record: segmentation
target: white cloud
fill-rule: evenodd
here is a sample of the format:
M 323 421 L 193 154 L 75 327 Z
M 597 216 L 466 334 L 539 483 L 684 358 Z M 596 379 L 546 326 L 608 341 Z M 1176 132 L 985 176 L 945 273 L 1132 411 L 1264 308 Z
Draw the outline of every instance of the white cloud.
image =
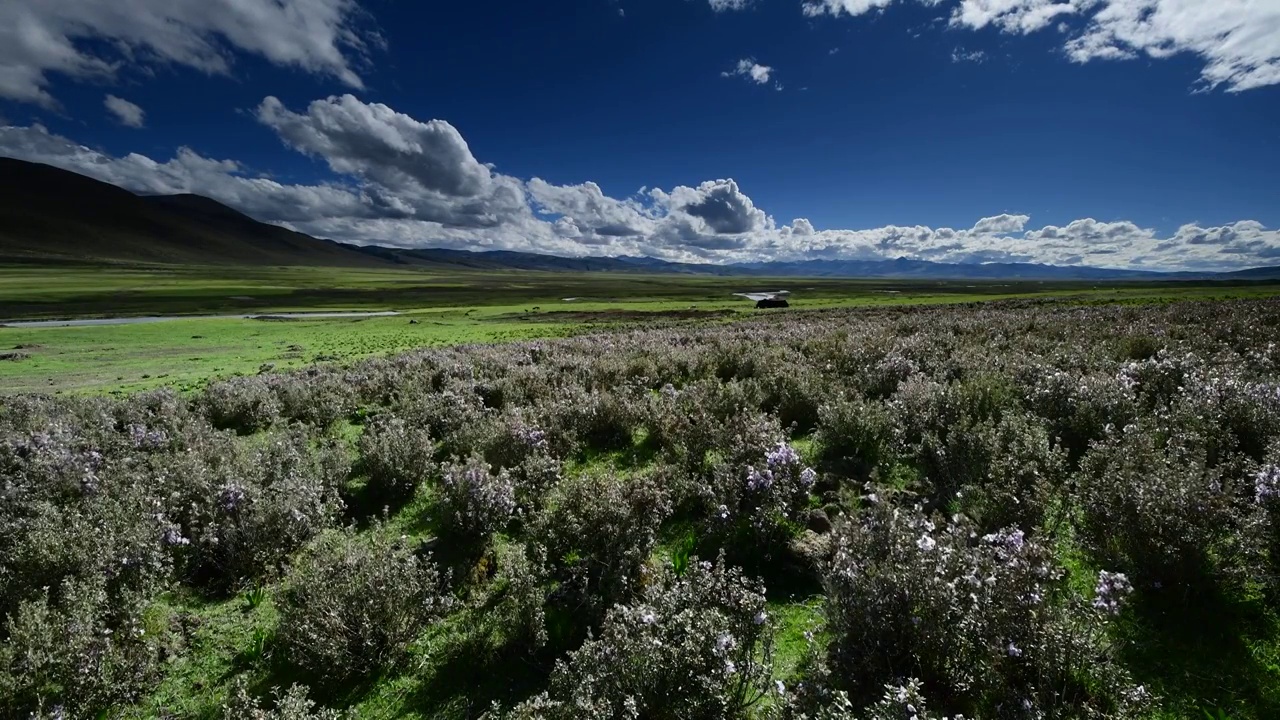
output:
M 468 227 L 493 226 L 511 222 L 515 216 L 529 214 L 520 180 L 495 174 L 475 158 L 460 133 L 450 123 L 440 120 L 422 122 L 382 104 L 362 102 L 350 94 L 312 102 L 304 113 L 292 113 L 275 96 L 264 99 L 257 111 L 259 121 L 275 130 L 284 142 L 300 152 L 323 159 L 334 173 L 359 178 L 366 191 L 386 208 L 387 214 L 408 216 L 453 226 Z
M 708 0 L 713 11 L 720 12 L 742 10 L 750 6 L 753 0 Z
M 637 200 L 618 200 L 605 195 L 600 187 L 594 182 L 587 182 L 580 185 L 557 186 L 535 177 L 526 184 L 530 196 L 544 214 L 558 215 L 568 220 L 573 236 L 582 237 L 584 233 L 615 237 L 644 235 L 652 232 L 655 224 L 652 214 Z
M 974 225 L 973 232 L 981 234 L 1014 233 L 1023 231 L 1030 217 L 1026 215 L 1001 214 L 997 216 L 982 218 Z
M 1276 0 L 915 0 L 921 4 L 943 8 L 953 28 L 978 30 L 990 27 L 1010 34 L 1027 34 L 1054 28 L 1065 36 L 1063 51 L 1075 62 L 1134 59 L 1143 56 L 1158 60 L 1179 54 L 1195 54 L 1203 63 L 1200 76 L 1206 88 L 1223 87 L 1234 93 L 1280 83 L 1280 3 Z M 805 15 L 857 16 L 886 8 L 902 0 L 802 0 Z
M 804 0 L 802 7 L 805 16 L 814 17 L 826 14 L 837 16 L 843 13 L 853 16 L 857 16 L 868 12 L 874 9 L 878 10 L 883 9 L 895 2 L 895 0 Z
M 966 51 L 962 48 L 957 48 L 952 51 L 951 60 L 954 63 L 970 62 L 980 64 L 985 62 L 987 56 L 985 52 L 981 50 L 971 51 Z
M 213 74 L 229 73 L 234 50 L 257 55 L 275 64 L 331 76 L 353 87 L 363 86 L 352 65 L 378 37 L 362 32 L 356 22 L 361 12 L 356 0 L 273 0 L 266 2 L 239 0 L 117 0 L 110 2 L 83 0 L 1 0 L 0 5 L 0 97 L 56 108 L 57 102 L 47 90 L 50 72 L 85 79 L 112 79 L 124 65 L 171 63 Z
M 120 123 L 128 127 L 137 128 L 143 128 L 145 114 L 142 108 L 135 104 L 114 95 L 108 94 L 104 100 L 104 105 L 117 119 Z
M 773 72 L 774 68 L 756 63 L 753 59 L 742 59 L 737 64 L 733 70 L 721 72 L 722 77 L 727 77 L 742 76 L 757 84 L 764 84 L 768 83 Z
M 693 186 L 643 190 L 628 198 L 613 198 L 594 182 L 559 186 L 535 177 L 527 182 L 492 171 L 473 156 L 458 130 L 444 121 L 423 122 L 385 107 L 342 96 L 318 101 L 297 113 L 268 97 L 258 115 L 288 145 L 325 161 L 339 179 L 331 183 L 286 184 L 256 173 L 235 160 L 206 158 L 190 148 L 179 148 L 171 159 L 158 161 L 137 153 L 117 157 L 79 144 L 39 127 L 0 127 L 0 155 L 47 163 L 144 193 L 198 192 L 261 219 L 334 240 L 416 247 L 519 250 L 571 255 L 641 255 L 686 262 L 749 262 L 775 260 L 912 258 L 942 262 L 1027 262 L 1121 268 L 1176 269 L 1229 269 L 1280 264 L 1280 232 L 1249 220 L 1215 226 L 1191 223 L 1166 236 L 1131 222 L 1082 219 L 1060 226 L 1031 227 L 1029 215 L 1009 213 L 980 218 L 969 229 L 917 226 L 819 230 L 805 217 L 781 227 L 731 179 L 710 180 Z
M 1194 53 L 1206 61 L 1200 77 L 1210 87 L 1223 85 L 1232 91 L 1242 91 L 1280 83 L 1280 2 L 1273 0 L 1107 0 L 1081 36 L 1071 40 L 1066 47 L 1072 59 L 1081 62 L 1143 53 L 1153 58 L 1162 58 L 1179 53 Z
M 323 158 L 334 172 L 365 177 L 388 187 L 399 188 L 415 184 L 425 189 L 452 196 L 475 196 L 487 189 L 492 179 L 489 169 L 476 160 L 459 132 L 450 123 L 440 120 L 421 122 L 379 103 L 366 104 L 350 94 L 311 102 L 305 114 L 291 113 L 277 98 L 269 96 L 262 101 L 257 112 L 258 119 L 275 130 L 286 143 L 300 152 Z
M 1088 7 L 1096 4 L 1098 0 L 963 0 L 952 13 L 951 20 L 952 25 L 980 29 L 993 24 L 1007 32 L 1028 33 L 1047 27 L 1062 16 L 1075 14 Z

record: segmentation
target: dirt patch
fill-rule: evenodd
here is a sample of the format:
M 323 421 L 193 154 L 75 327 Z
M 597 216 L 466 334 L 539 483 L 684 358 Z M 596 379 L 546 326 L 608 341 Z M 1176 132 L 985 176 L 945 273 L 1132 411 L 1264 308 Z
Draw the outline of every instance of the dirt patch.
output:
M 581 311 L 554 311 L 522 314 L 518 316 L 507 316 L 533 322 L 592 323 L 608 323 L 650 321 L 707 319 L 730 316 L 736 313 L 728 309 L 712 310 L 691 309 L 654 311 L 618 310 Z

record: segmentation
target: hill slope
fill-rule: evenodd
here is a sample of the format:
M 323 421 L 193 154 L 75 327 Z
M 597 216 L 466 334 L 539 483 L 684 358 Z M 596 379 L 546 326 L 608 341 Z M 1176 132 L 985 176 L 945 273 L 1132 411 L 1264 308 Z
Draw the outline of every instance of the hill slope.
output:
M 55 260 L 246 265 L 382 265 L 381 261 L 342 245 L 257 221 L 213 200 L 196 195 L 140 196 L 105 182 L 47 165 L 0 157 L 0 260 Z

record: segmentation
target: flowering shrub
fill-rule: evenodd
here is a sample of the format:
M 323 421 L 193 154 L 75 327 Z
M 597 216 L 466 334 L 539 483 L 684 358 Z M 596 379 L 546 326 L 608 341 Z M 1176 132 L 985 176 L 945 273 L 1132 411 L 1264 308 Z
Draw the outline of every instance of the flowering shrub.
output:
M 945 508 L 951 503 L 979 522 L 984 531 L 1013 525 L 1033 530 L 1040 524 L 1054 494 L 1062 490 L 1068 476 L 1066 452 L 1054 446 L 1040 420 L 1021 414 L 1008 414 L 998 422 L 965 420 L 950 428 L 942 440 L 930 432 L 915 452 L 917 463 L 930 487 L 930 496 L 937 506 Z
M 830 683 L 849 692 L 856 704 L 871 703 L 884 686 L 905 677 L 918 678 L 927 689 L 929 705 L 979 718 L 998 713 L 998 708 L 1028 707 L 1027 718 L 1038 712 L 1057 717 L 1096 713 L 1109 717 L 1130 717 L 1142 705 L 1099 637 L 1104 616 L 1064 595 L 1061 572 L 1053 563 L 1048 550 L 1016 529 L 980 536 L 963 520 L 939 525 L 918 512 L 895 509 L 881 503 L 837 531 L 834 559 L 826 577 Z
M 454 455 L 466 456 L 478 447 L 474 434 L 481 426 L 488 413 L 481 398 L 468 387 L 459 384 L 449 386 L 440 391 L 409 395 L 403 398 L 397 411 L 399 415 L 414 426 L 426 428 L 430 436 L 440 443 L 440 450 L 445 456 Z
M 361 537 L 339 531 L 323 535 L 302 554 L 290 573 L 282 599 L 279 642 L 290 661 L 322 678 L 341 679 L 375 673 L 398 659 L 425 625 L 448 610 L 450 599 L 442 593 L 440 577 L 431 561 L 418 557 L 405 543 L 380 531 Z
M 206 388 L 201 399 L 206 415 L 215 427 L 234 430 L 243 434 L 250 434 L 268 427 L 280 417 L 282 406 L 270 384 L 262 377 L 250 377 L 210 383 Z
M 769 559 L 793 535 L 799 530 L 810 506 L 810 492 L 815 486 L 817 472 L 804 464 L 795 448 L 784 441 L 778 441 L 746 465 L 726 464 L 720 468 L 712 485 L 707 503 L 710 508 L 709 533 L 735 554 L 758 555 L 760 559 Z
M 166 674 L 164 688 L 182 685 L 177 668 L 203 667 L 206 645 L 182 642 L 206 616 L 236 610 L 226 596 L 247 581 L 261 589 L 289 568 L 288 582 L 273 596 L 284 615 L 277 658 L 291 658 L 329 682 L 392 665 L 423 628 L 447 611 L 435 567 L 425 561 L 423 547 L 456 562 L 465 609 L 429 635 L 422 685 L 432 701 L 457 667 L 472 660 L 495 681 L 466 687 L 471 711 L 501 684 L 512 707 L 529 678 L 506 678 L 506 656 L 533 675 L 563 660 L 547 690 L 517 710 L 525 716 L 851 718 L 1138 718 L 1155 702 L 1127 680 L 1117 658 L 1145 661 L 1167 629 L 1207 626 L 1228 634 L 1269 614 L 1280 597 L 1280 300 L 1219 301 L 1119 307 L 1000 301 L 982 307 L 867 308 L 786 313 L 695 327 L 668 325 L 590 333 L 562 340 L 421 349 L 390 358 L 213 382 L 193 397 L 163 390 L 128 397 L 6 397 L 0 402 L 0 718 L 93 717 L 145 712 L 159 697 L 143 697 Z M 777 668 L 782 685 L 764 681 L 765 639 L 708 596 L 706 570 L 692 559 L 722 546 L 729 563 L 759 571 L 804 569 L 823 578 L 828 629 L 798 671 Z M 417 535 L 437 519 L 440 539 L 395 541 L 384 525 L 336 534 L 353 461 L 392 525 Z M 1228 663 L 1195 669 L 1218 696 L 1193 698 L 1268 718 L 1271 687 Z M 329 717 L 299 690 L 235 695 L 225 712 L 238 717 Z M 1162 715 L 1184 717 L 1184 674 L 1141 667 L 1170 696 Z M 1266 622 L 1243 630 L 1252 649 L 1276 640 Z M 812 589 L 779 571 L 778 595 Z M 364 434 L 352 443 L 342 419 L 365 420 Z M 1220 601 L 1230 614 L 1206 615 L 1198 599 Z
M 21 718 L 44 710 L 56 717 L 92 717 L 121 704 L 135 701 L 159 679 L 161 638 L 147 632 L 142 603 L 135 599 L 127 606 L 109 601 L 106 585 L 100 578 L 67 579 L 54 590 L 46 590 L 35 598 L 23 601 L 4 623 L 4 643 L 0 645 L 0 716 Z
M 483 547 L 493 533 L 501 531 L 511 519 L 516 509 L 516 488 L 510 475 L 506 470 L 495 472 L 479 455 L 474 455 L 466 461 L 449 463 L 442 470 L 440 484 L 441 492 L 440 507 L 443 530 L 450 539 L 474 551 Z
M 818 428 L 815 438 L 819 458 L 823 465 L 848 477 L 864 480 L 874 471 L 884 471 L 894 458 L 894 436 L 891 421 L 882 404 L 855 399 L 842 398 L 819 408 Z
M 1203 456 L 1195 448 L 1159 447 L 1157 437 L 1145 430 L 1132 426 L 1097 446 L 1083 459 L 1077 481 L 1081 514 L 1078 526 L 1079 539 L 1098 565 L 1122 572 L 1141 590 L 1181 595 L 1187 588 L 1203 590 L 1214 583 L 1249 574 L 1241 523 L 1245 518 L 1236 510 L 1255 490 L 1254 484 L 1235 480 L 1204 464 Z
M 282 416 L 321 428 L 327 428 L 339 420 L 351 415 L 355 409 L 355 396 L 352 388 L 339 373 L 327 372 L 314 368 L 299 373 L 272 377 L 275 391 L 280 401 Z
M 562 608 L 573 608 L 574 624 L 583 627 L 599 620 L 611 605 L 626 602 L 639 590 L 642 570 L 655 546 L 658 527 L 670 511 L 669 499 L 656 478 L 643 476 L 625 478 L 582 476 L 568 479 L 551 490 L 545 508 L 532 522 L 531 535 L 545 550 L 551 576 L 558 584 L 553 600 Z
M 419 486 L 429 478 L 437 468 L 434 459 L 434 447 L 427 431 L 396 417 L 380 416 L 366 426 L 360 440 L 359 447 L 361 468 L 368 478 L 368 487 L 374 497 L 385 502 L 398 502 L 411 498 Z
M 277 571 L 288 556 L 321 531 L 336 524 L 343 507 L 338 488 L 349 472 L 349 460 L 342 448 L 330 444 L 313 447 L 309 436 L 299 430 L 274 436 L 252 454 L 224 472 L 207 474 L 191 489 L 191 503 L 177 507 L 182 511 L 176 518 L 189 545 L 189 571 L 198 581 L 218 589 L 228 589 L 241 581 Z
M 277 688 L 274 694 L 274 709 L 265 709 L 257 698 L 252 697 L 242 683 L 235 690 L 230 699 L 223 707 L 223 720 L 340 720 L 357 717 L 354 710 L 344 713 L 329 709 L 317 708 L 315 703 L 308 699 L 308 691 L 305 686 L 294 684 L 282 692 Z
M 772 627 L 765 609 L 764 587 L 745 579 L 740 572 L 725 566 L 723 559 L 717 564 L 696 561 L 682 578 L 668 573 L 647 586 L 632 602 L 611 608 L 598 634 L 556 666 L 547 693 L 534 697 L 504 716 L 510 718 L 526 718 L 602 720 L 625 717 L 716 720 L 724 718 L 747 718 L 747 711 L 771 690 Z

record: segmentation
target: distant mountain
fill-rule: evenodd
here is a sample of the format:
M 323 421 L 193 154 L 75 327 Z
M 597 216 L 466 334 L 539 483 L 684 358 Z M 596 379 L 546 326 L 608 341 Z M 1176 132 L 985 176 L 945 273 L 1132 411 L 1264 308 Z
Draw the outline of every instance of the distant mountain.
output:
M 721 266 L 672 263 L 645 257 L 564 257 L 544 254 L 508 251 L 472 251 L 448 249 L 405 249 L 371 245 L 358 247 L 359 251 L 377 259 L 403 266 L 418 266 L 434 268 L 447 267 L 481 270 L 498 270 L 598 272 L 720 274 L 741 274 Z
M 1199 279 L 1280 280 L 1280 267 L 1258 268 L 1228 273 L 1165 273 L 1013 263 L 949 264 L 907 259 L 883 260 L 817 260 L 720 265 L 676 263 L 644 257 L 564 257 L 524 252 L 394 248 L 375 245 L 356 246 L 321 239 L 256 220 L 212 199 L 197 195 L 141 196 L 105 182 L 43 164 L 0 157 L 0 262 L 60 261 L 238 265 L 278 265 L 388 267 L 499 271 L 669 273 L 727 276 L 884 278 L 953 280 L 1160 280 Z
M 140 196 L 113 185 L 51 166 L 0 157 L 0 260 L 111 261 L 184 264 L 365 266 L 381 264 L 347 245 L 320 239 L 255 220 L 213 200 L 198 195 Z
M 1268 280 L 1280 279 L 1280 266 L 1274 266 L 1270 267 L 1261 267 L 1219 274 L 1218 278 L 1229 279 Z

